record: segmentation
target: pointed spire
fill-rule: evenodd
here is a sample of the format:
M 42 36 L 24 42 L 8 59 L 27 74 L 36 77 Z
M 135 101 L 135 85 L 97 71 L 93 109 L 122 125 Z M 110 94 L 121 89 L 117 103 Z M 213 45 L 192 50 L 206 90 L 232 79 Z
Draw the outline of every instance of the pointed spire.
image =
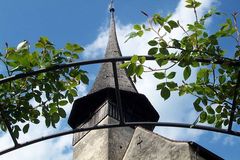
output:
M 109 10 L 110 12 L 114 12 L 115 11 L 113 3 L 113 0 L 110 1 Z
M 119 57 L 122 56 L 121 53 L 118 42 L 116 33 L 115 18 L 114 14 L 115 10 L 113 6 L 114 6 L 113 1 L 114 0 L 111 0 L 110 3 L 109 7 L 110 15 L 110 22 L 109 35 L 108 42 L 105 55 L 105 58 Z
M 110 3 L 109 7 L 110 15 L 110 22 L 109 35 L 108 42 L 105 54 L 105 58 L 109 58 L 120 57 L 122 56 L 119 46 L 116 33 L 115 20 L 114 14 L 115 10 L 113 6 L 113 0 L 111 0 Z M 90 94 L 105 88 L 112 87 L 110 88 L 115 88 L 113 72 L 111 63 L 103 63 L 97 77 L 92 88 L 90 92 Z M 133 92 L 137 92 L 137 91 L 132 81 L 127 75 L 125 70 L 119 68 L 120 63 L 122 62 L 118 62 L 117 65 L 117 69 L 119 84 L 119 89 Z

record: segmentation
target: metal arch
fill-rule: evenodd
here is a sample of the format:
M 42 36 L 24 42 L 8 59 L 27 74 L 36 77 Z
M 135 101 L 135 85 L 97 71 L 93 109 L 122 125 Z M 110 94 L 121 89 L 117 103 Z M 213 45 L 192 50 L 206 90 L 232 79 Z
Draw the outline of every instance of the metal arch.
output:
M 42 73 L 48 72 L 71 67 L 78 66 L 83 66 L 92 64 L 96 64 L 109 62 L 128 61 L 131 59 L 131 56 L 123 56 L 125 57 L 111 58 L 101 59 L 85 61 L 76 62 L 64 64 L 54 65 L 50 67 L 44 69 L 40 69 L 35 71 L 24 73 L 14 75 L 6 78 L 0 79 L 0 84 L 6 83 L 11 81 L 19 79 L 24 78 Z M 229 60 L 219 59 L 217 60 L 209 58 L 204 58 L 196 57 L 198 58 L 194 58 L 193 61 L 208 63 L 220 64 L 227 63 L 228 65 L 235 66 L 240 66 L 240 60 Z M 148 56 L 142 55 L 147 58 L 145 59 L 148 60 L 154 60 L 157 59 L 153 56 Z M 179 59 L 177 58 L 165 58 L 167 59 L 162 59 L 164 60 L 175 61 L 179 61 Z M 141 56 L 140 54 L 139 56 Z
M 116 124 L 102 125 L 90 127 L 71 130 L 50 135 L 29 141 L 21 144 L 17 142 L 16 138 L 11 135 L 12 131 L 9 125 L 8 129 L 15 145 L 16 146 L 0 151 L 0 155 L 7 153 L 26 146 L 43 141 L 54 138 L 78 132 L 88 131 L 95 130 L 110 128 L 124 127 L 147 126 L 177 127 L 182 128 L 199 129 L 209 131 L 217 132 L 240 137 L 240 132 L 232 131 L 232 127 L 234 112 L 236 110 L 236 106 L 235 102 L 237 97 L 237 90 L 239 85 L 240 79 L 240 73 L 239 71 L 237 84 L 235 90 L 229 125 L 228 129 L 220 129 L 212 127 L 200 125 L 195 125 L 184 123 L 159 122 L 124 122 L 123 112 L 122 110 L 121 101 L 118 82 L 116 64 L 116 62 L 121 61 L 128 61 L 131 59 L 131 55 L 126 57 L 112 58 L 84 61 L 77 62 L 65 64 L 55 65 L 45 69 L 36 70 L 31 72 L 18 74 L 10 77 L 5 78 L 0 80 L 0 85 L 5 83 L 35 75 L 42 73 L 77 66 L 81 66 L 93 64 L 111 62 L 113 69 L 116 93 L 117 105 L 119 107 L 120 117 L 120 123 Z M 192 59 L 195 61 L 200 62 L 220 64 L 226 63 L 233 66 L 240 66 L 240 60 L 235 60 L 223 59 L 215 60 L 207 58 L 197 58 Z M 155 60 L 155 57 L 151 56 L 143 56 L 148 60 Z M 167 58 L 164 60 L 175 61 L 180 61 L 176 58 Z M 6 121 L 6 125 L 8 126 L 8 122 Z
M 18 145 L 4 150 L 0 152 L 0 155 L 6 154 L 7 153 L 27 146 L 33 144 L 43 141 L 58 137 L 75 133 L 80 132 L 95 130 L 105 129 L 112 128 L 123 127 L 127 127 L 144 126 L 142 125 L 149 126 L 168 127 L 186 128 L 193 129 L 198 129 L 203 130 L 216 132 L 226 134 L 240 137 L 240 132 L 230 131 L 223 129 L 219 129 L 211 127 L 206 126 L 198 125 L 193 126 L 192 124 L 184 123 L 180 123 L 162 122 L 130 122 L 132 123 L 118 124 L 101 125 L 85 128 L 76 129 L 49 135 L 44 137 L 38 138 Z

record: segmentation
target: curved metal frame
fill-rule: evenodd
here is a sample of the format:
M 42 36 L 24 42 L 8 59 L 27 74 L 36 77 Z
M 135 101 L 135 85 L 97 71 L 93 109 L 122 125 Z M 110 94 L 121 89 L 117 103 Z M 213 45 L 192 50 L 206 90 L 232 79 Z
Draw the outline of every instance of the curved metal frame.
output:
M 240 84 L 240 71 L 238 77 L 238 81 L 235 90 L 235 94 L 233 100 L 233 104 L 231 112 L 230 120 L 229 124 L 228 129 L 220 129 L 212 127 L 200 125 L 196 125 L 185 123 L 160 122 L 124 122 L 123 116 L 120 116 L 120 124 L 99 125 L 91 127 L 85 128 L 75 129 L 54 134 L 39 138 L 20 144 L 17 141 L 12 134 L 11 127 L 7 127 L 15 145 L 16 146 L 0 151 L 0 155 L 7 153 L 26 146 L 43 141 L 54 138 L 78 132 L 81 132 L 95 130 L 111 128 L 124 127 L 130 127 L 141 126 L 145 125 L 148 126 L 175 127 L 182 128 L 197 129 L 216 132 L 240 137 L 240 132 L 234 131 L 232 129 L 233 120 L 234 112 L 236 109 L 236 102 L 237 94 L 236 90 Z M 42 73 L 77 66 L 81 66 L 93 64 L 112 62 L 114 77 L 116 92 L 117 106 L 119 107 L 120 115 L 123 115 L 122 110 L 120 95 L 118 83 L 116 64 L 116 62 L 121 61 L 128 61 L 132 58 L 129 56 L 125 56 L 127 57 L 111 58 L 94 60 L 77 62 L 66 64 L 55 65 L 48 68 L 35 71 L 27 73 L 23 73 L 8 77 L 0 80 L 0 85 L 5 83 L 30 76 L 36 75 Z M 236 60 L 232 61 L 221 59 L 217 60 L 200 58 L 195 58 L 194 61 L 200 62 L 220 64 L 227 63 L 234 66 L 240 66 L 240 61 Z M 155 57 L 151 56 L 144 56 L 148 60 L 155 60 Z M 174 61 L 178 61 L 178 58 L 169 58 L 165 60 Z

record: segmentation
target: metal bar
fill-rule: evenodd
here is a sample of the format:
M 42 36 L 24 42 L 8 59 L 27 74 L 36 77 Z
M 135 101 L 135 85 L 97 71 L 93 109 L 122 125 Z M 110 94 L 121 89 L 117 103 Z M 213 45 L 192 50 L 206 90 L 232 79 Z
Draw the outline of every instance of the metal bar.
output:
M 15 138 L 10 124 L 5 117 L 3 111 L 0 111 L 1 112 L 1 116 L 8 130 L 13 142 L 14 142 L 14 145 L 17 146 L 20 144 L 18 143 L 16 138 Z
M 120 120 L 120 124 L 124 124 L 125 120 L 124 119 L 123 110 L 122 106 L 120 93 L 119 88 L 118 78 L 117 73 L 117 69 L 116 62 L 112 62 L 113 72 L 114 76 L 115 88 L 116 99 L 117 105 L 118 110 L 119 108 Z
M 43 141 L 54 138 L 58 137 L 75 133 L 80 132 L 95 130 L 111 128 L 124 127 L 146 126 L 151 126 L 168 127 L 187 128 L 192 129 L 190 128 L 203 130 L 207 131 L 211 131 L 226 134 L 240 137 L 240 132 L 233 131 L 229 131 L 224 129 L 220 129 L 207 126 L 198 125 L 194 126 L 191 125 L 193 124 L 181 123 L 162 122 L 129 122 L 131 123 L 119 124 L 99 125 L 97 126 L 85 128 L 79 128 L 72 130 L 54 134 L 36 139 L 20 144 L 17 146 L 9 148 L 0 152 L 0 155 L 13 151 L 20 148 Z
M 30 76 L 37 75 L 41 73 L 50 72 L 48 71 L 53 71 L 61 69 L 68 68 L 76 66 L 81 66 L 93 64 L 103 63 L 110 62 L 125 61 L 129 61 L 131 58 L 131 56 L 124 56 L 126 57 L 110 58 L 102 59 L 86 61 L 75 62 L 71 63 L 55 65 L 44 69 L 40 69 L 35 71 L 24 73 L 22 73 L 8 77 L 0 79 L 0 84 L 1 84 L 15 80 L 28 77 Z M 194 58 L 193 61 L 208 63 L 213 62 L 211 63 L 217 64 L 221 64 L 226 63 L 229 65 L 236 66 L 240 66 L 240 61 L 236 60 L 225 60 L 223 59 L 215 60 L 208 58 Z M 145 59 L 148 60 L 155 60 L 155 57 L 151 56 L 147 56 L 141 55 L 147 58 Z M 180 59 L 176 58 L 165 58 L 167 59 L 162 59 L 165 60 L 173 61 L 177 61 Z M 141 56 L 140 54 L 139 56 Z
M 238 96 L 237 92 L 238 94 L 238 90 L 240 83 L 240 72 L 239 70 L 238 74 L 236 86 L 234 91 L 234 95 L 232 105 L 230 119 L 228 127 L 228 131 L 231 131 L 232 129 L 233 122 L 234 118 L 234 114 L 236 110 L 237 105 L 236 102 Z

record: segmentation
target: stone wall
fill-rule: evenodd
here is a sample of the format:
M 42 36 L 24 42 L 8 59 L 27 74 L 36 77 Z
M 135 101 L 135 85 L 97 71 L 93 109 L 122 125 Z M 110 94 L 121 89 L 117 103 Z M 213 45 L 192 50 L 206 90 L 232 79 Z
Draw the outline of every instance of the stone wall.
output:
M 97 130 L 93 130 L 89 132 L 80 139 L 73 147 L 74 151 L 73 152 L 73 160 L 122 160 L 123 157 L 128 147 L 134 132 L 134 129 L 130 127 L 122 127 L 118 128 L 104 129 Z M 108 116 L 107 116 L 99 123 L 100 125 L 107 124 L 114 124 L 119 123 L 118 121 Z

